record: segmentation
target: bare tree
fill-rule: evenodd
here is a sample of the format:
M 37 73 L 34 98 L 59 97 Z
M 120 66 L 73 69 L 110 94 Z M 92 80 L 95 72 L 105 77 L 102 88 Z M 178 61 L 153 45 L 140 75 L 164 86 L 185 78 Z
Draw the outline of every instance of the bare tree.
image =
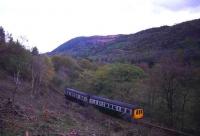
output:
M 183 63 L 183 61 L 176 56 L 176 57 L 172 58 L 168 57 L 162 58 L 161 62 L 157 65 L 154 67 L 154 71 L 150 71 L 150 80 L 149 82 L 150 86 L 150 90 L 148 93 L 149 99 L 149 103 L 152 109 L 153 109 L 154 106 L 160 107 L 166 107 L 167 111 L 168 112 L 162 113 L 162 111 L 159 112 L 164 115 L 168 114 L 165 119 L 166 123 L 170 126 L 180 126 L 184 127 L 184 123 L 186 110 L 185 108 L 189 99 L 189 95 L 190 93 L 188 84 L 191 79 L 187 78 L 193 76 L 189 75 L 191 70 L 189 70 L 187 65 Z M 157 102 L 157 105 L 155 105 L 155 102 Z M 155 99 L 157 98 L 162 98 L 160 99 Z
M 0 25 L 0 44 L 4 44 L 5 42 L 5 34 L 4 30 Z
M 32 86 L 31 84 L 32 90 L 32 95 L 36 94 L 39 89 L 42 85 L 45 86 L 47 86 L 49 81 L 51 80 L 54 74 L 54 71 L 53 66 L 50 60 L 47 56 L 37 55 L 39 56 L 34 56 L 32 57 L 31 70 L 31 74 L 32 80 L 31 82 Z
M 15 74 L 14 72 L 14 78 L 13 76 L 15 84 L 15 88 L 12 94 L 12 102 L 14 105 L 15 101 L 15 96 L 19 87 L 20 83 L 20 68 L 18 68 L 16 72 Z M 20 66 L 19 65 L 19 67 L 20 67 Z

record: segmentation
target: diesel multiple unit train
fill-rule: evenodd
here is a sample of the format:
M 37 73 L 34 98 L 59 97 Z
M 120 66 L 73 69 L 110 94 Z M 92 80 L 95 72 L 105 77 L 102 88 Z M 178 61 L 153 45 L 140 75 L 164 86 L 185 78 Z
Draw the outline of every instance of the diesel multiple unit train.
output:
M 113 113 L 120 114 L 120 116 L 124 117 L 127 119 L 135 120 L 143 118 L 144 114 L 144 112 L 142 108 L 141 107 L 126 103 L 113 100 L 112 100 L 105 98 L 88 94 L 88 93 L 83 92 L 69 88 L 66 88 L 64 92 L 66 98 L 72 100 L 74 100 L 81 103 L 86 104 L 90 104 L 96 107 L 104 110 L 105 111 L 111 112 Z

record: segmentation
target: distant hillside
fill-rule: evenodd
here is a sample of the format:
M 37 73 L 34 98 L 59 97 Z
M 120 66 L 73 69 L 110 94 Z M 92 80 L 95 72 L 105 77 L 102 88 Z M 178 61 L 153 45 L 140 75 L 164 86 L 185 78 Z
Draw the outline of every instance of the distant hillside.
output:
M 49 54 L 53 55 L 58 54 L 62 54 L 71 55 L 75 57 L 86 57 L 94 60 L 106 62 L 115 62 L 115 61 L 136 63 L 157 61 L 157 59 L 164 55 L 171 55 L 175 53 L 180 52 L 184 55 L 185 59 L 194 60 L 200 59 L 200 19 L 190 21 L 186 22 L 174 25 L 175 26 L 165 26 L 144 30 L 134 34 L 124 35 L 101 36 L 83 37 L 78 37 L 70 40 L 64 43 L 58 47 Z

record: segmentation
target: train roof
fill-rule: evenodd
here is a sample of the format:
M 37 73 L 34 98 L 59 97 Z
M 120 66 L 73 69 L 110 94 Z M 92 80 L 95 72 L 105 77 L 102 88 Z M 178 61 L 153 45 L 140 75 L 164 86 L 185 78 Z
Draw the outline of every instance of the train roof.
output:
M 111 100 L 107 98 L 102 97 L 93 95 L 91 95 L 87 93 L 80 91 L 70 88 L 66 88 L 66 90 L 80 94 L 86 96 L 90 96 L 90 98 L 92 98 L 103 101 L 114 104 L 114 105 L 118 105 L 124 107 L 132 109 L 135 108 L 139 108 L 139 106 L 123 102 L 122 102 L 115 100 Z
M 66 88 L 67 90 L 73 92 L 83 95 L 88 96 L 90 94 L 87 94 L 87 93 L 76 90 L 70 88 Z
M 127 103 L 114 100 L 111 100 L 103 97 L 95 96 L 91 96 L 91 98 L 92 98 L 103 101 L 114 104 L 114 105 L 118 105 L 124 107 L 131 108 L 129 109 L 138 108 L 138 106 L 131 104 Z

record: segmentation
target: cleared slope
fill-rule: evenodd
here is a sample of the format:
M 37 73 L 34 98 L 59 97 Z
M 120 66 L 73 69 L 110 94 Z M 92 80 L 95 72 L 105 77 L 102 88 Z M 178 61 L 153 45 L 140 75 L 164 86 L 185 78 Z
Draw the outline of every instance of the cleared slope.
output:
M 161 135 L 167 136 L 167 134 L 156 129 L 151 129 L 128 122 L 121 119 L 115 118 L 109 115 L 101 113 L 96 109 L 90 106 L 83 107 L 78 104 L 70 101 L 66 101 L 64 96 L 61 91 L 56 90 L 53 88 L 49 89 L 46 94 L 41 92 L 36 95 L 32 96 L 30 92 L 30 84 L 23 82 L 20 86 L 15 96 L 15 104 L 9 102 L 8 98 L 12 98 L 15 86 L 10 78 L 5 80 L 0 80 L 0 96 L 1 101 L 0 105 L 1 113 L 1 123 L 3 123 L 4 130 L 0 133 L 3 135 L 15 136 L 16 135 L 23 135 L 27 132 L 32 135 L 43 135 L 58 136 L 69 135 L 72 131 L 78 134 L 73 136 L 87 136 L 91 135 L 112 136 L 123 136 L 142 135 L 146 135 L 150 133 L 153 135 Z

